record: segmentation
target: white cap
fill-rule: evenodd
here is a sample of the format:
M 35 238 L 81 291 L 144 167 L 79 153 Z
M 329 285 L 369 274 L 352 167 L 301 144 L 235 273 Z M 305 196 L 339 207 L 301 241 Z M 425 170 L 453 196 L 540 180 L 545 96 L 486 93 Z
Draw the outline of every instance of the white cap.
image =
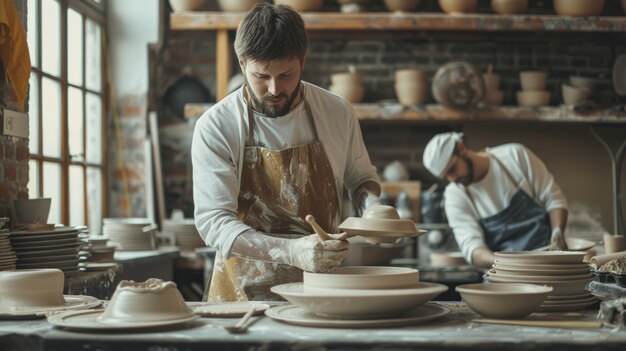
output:
M 463 133 L 449 132 L 435 135 L 427 144 L 423 155 L 423 165 L 435 176 L 441 179 L 444 175 L 444 172 L 448 167 L 450 161 L 456 146 L 457 142 L 462 140 Z

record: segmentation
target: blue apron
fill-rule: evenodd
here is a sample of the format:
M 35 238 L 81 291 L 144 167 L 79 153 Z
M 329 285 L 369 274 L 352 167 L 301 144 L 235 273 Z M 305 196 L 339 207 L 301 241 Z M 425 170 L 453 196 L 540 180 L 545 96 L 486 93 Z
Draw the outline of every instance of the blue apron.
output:
M 523 190 L 519 188 L 507 207 L 499 213 L 479 220 L 484 232 L 485 243 L 492 252 L 504 251 L 521 251 L 532 250 L 546 245 L 550 242 L 551 234 L 551 228 L 549 216 L 545 209 Z M 491 155 L 494 159 L 503 169 L 507 176 L 514 184 L 518 184 L 507 169 L 495 156 Z M 466 192 L 478 214 L 478 209 L 469 191 L 465 188 Z

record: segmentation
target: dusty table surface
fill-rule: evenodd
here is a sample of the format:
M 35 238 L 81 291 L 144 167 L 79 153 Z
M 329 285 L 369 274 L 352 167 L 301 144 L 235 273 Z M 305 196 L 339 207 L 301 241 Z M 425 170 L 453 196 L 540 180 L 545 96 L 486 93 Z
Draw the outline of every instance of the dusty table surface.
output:
M 626 330 L 607 327 L 595 329 L 572 329 L 478 324 L 470 321 L 480 317 L 473 313 L 462 302 L 433 302 L 451 309 L 451 313 L 438 319 L 421 324 L 404 327 L 361 329 L 318 328 L 290 325 L 262 316 L 257 318 L 246 333 L 234 335 L 225 331 L 223 327 L 237 322 L 238 318 L 202 318 L 174 329 L 149 330 L 140 332 L 115 333 L 105 332 L 77 332 L 55 328 L 43 320 L 0 320 L 0 350 L 210 350 L 374 350 L 378 349 L 393 350 L 593 350 L 626 350 Z M 577 312 L 561 313 L 536 313 L 526 318 L 534 320 L 550 320 L 587 321 L 596 320 L 597 307 Z

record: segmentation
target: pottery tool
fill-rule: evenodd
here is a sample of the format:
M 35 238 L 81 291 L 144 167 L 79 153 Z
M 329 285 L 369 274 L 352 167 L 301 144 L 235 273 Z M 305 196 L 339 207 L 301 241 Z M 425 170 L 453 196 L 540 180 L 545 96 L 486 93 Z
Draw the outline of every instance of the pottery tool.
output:
M 251 323 L 248 322 L 250 318 L 254 315 L 255 311 L 255 309 L 254 305 L 252 305 L 246 314 L 241 318 L 237 324 L 230 326 L 224 326 L 224 329 L 230 333 L 235 333 L 233 334 L 241 333 L 245 332 L 251 324 Z
M 244 316 L 250 309 L 254 308 L 254 312 L 253 315 L 259 315 L 263 314 L 265 310 L 269 309 L 270 305 L 266 303 L 252 302 L 245 301 L 243 302 L 206 303 L 190 306 L 193 312 L 203 317 L 220 318 L 235 318 Z
M 603 322 L 599 321 L 572 321 L 528 320 L 516 320 L 494 319 L 476 319 L 471 321 L 474 323 L 493 324 L 525 326 L 542 327 L 567 328 L 603 328 Z
M 318 224 L 313 216 L 309 214 L 305 218 L 305 219 L 312 227 L 315 232 L 320 238 L 323 241 L 336 239 L 334 240 L 346 240 L 350 234 L 346 233 L 342 233 L 339 237 L 335 238 L 332 237 Z

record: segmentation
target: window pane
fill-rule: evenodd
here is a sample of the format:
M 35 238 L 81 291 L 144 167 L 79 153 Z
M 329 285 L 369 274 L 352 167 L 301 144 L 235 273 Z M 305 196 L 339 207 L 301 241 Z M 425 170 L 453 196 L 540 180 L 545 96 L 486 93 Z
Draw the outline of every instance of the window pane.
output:
M 41 197 L 40 194 L 39 183 L 38 162 L 30 160 L 29 163 L 29 177 L 28 188 L 29 198 L 36 198 Z
M 43 142 L 43 154 L 46 156 L 57 157 L 61 156 L 61 90 L 60 86 L 57 82 L 43 76 L 42 81 L 42 111 L 46 111 L 43 117 L 43 128 L 42 132 Z
M 84 161 L 83 140 L 83 94 L 80 89 L 69 87 L 68 92 L 68 138 L 70 158 L 74 161 Z
M 99 235 L 102 234 L 102 220 L 103 216 L 102 201 L 102 176 L 101 169 L 92 167 L 87 167 L 87 180 L 88 222 L 89 220 L 88 226 L 90 229 L 91 234 Z
M 29 150 L 31 154 L 39 154 L 40 150 L 39 145 L 39 107 L 39 81 L 36 74 L 32 73 L 29 82 L 30 86 L 29 91 Z
M 82 166 L 70 166 L 69 171 L 69 184 L 72 184 L 69 188 L 69 205 L 70 225 L 85 225 L 84 214 L 84 174 Z
M 98 92 L 101 90 L 101 29 L 99 24 L 87 18 L 86 25 L 86 85 L 88 89 Z
M 60 49 L 61 45 L 60 38 L 60 7 L 58 1 L 54 0 L 42 0 L 42 11 L 45 15 L 42 18 L 42 69 L 46 72 L 57 77 L 60 76 Z
M 67 33 L 68 39 L 67 48 L 68 52 L 67 56 L 68 62 L 68 80 L 70 84 L 82 85 L 83 67 L 83 28 L 82 15 L 74 10 L 72 9 L 68 9 L 68 28 Z
M 86 103 L 87 107 L 86 136 L 87 140 L 86 149 L 86 159 L 88 163 L 98 164 L 102 164 L 102 110 L 101 97 L 91 93 L 87 93 Z
M 39 63 L 38 61 L 37 38 L 38 34 L 36 25 L 37 25 L 36 18 L 37 20 L 37 0 L 28 0 L 27 11 L 27 39 L 32 67 L 38 67 Z
M 43 167 L 43 174 L 45 175 L 43 178 L 43 196 L 51 198 L 51 205 L 48 223 L 56 224 L 61 223 L 61 201 L 62 197 L 61 188 L 61 167 L 59 163 L 44 162 Z

